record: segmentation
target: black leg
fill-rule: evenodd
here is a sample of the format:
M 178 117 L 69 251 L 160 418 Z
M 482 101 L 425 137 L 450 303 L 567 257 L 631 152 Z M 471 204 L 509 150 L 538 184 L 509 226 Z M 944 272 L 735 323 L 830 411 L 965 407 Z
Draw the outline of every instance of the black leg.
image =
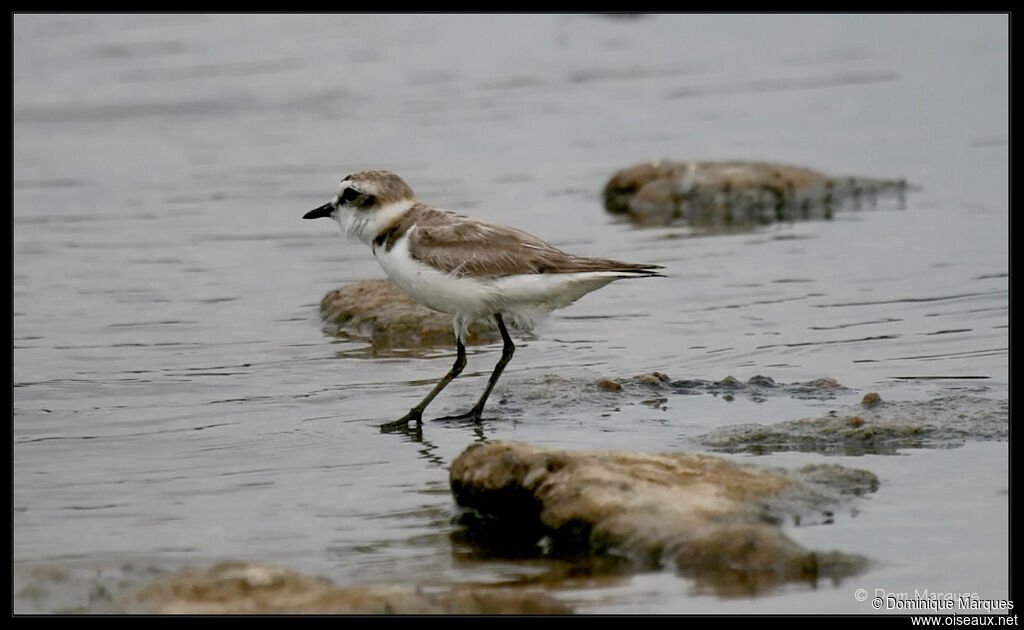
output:
M 465 348 L 461 340 L 457 339 L 457 355 L 456 360 L 449 372 L 441 379 L 430 393 L 404 416 L 396 421 L 380 425 L 381 432 L 391 432 L 405 428 L 409 423 L 414 421 L 417 425 L 421 424 L 423 411 L 436 396 L 455 378 L 461 373 L 466 364 L 466 355 Z
M 471 419 L 480 423 L 482 412 L 488 397 L 503 371 L 505 367 L 511 359 L 515 351 L 515 347 L 499 313 L 494 315 L 497 322 L 499 330 L 503 340 L 502 354 L 490 377 L 486 388 L 476 405 L 467 413 L 456 416 L 449 416 L 440 420 L 456 420 Z

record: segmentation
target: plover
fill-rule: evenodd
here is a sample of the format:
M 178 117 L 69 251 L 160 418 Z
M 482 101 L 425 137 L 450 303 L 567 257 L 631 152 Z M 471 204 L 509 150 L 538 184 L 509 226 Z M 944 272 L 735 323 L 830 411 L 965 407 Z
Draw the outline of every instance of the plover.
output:
M 333 200 L 304 214 L 303 219 L 330 218 L 338 223 L 343 234 L 366 243 L 388 276 L 415 301 L 453 317 L 457 355 L 454 365 L 425 398 L 400 419 L 380 426 L 386 432 L 407 427 L 411 421 L 420 426 L 425 408 L 466 367 L 465 339 L 470 322 L 491 317 L 496 324 L 504 343 L 501 355 L 477 404 L 467 413 L 443 419 L 468 419 L 480 422 L 486 400 L 516 349 L 505 325 L 505 317 L 517 327 L 528 328 L 539 317 L 552 310 L 568 306 L 586 294 L 619 279 L 660 276 L 659 265 L 630 263 L 568 254 L 522 230 L 429 207 L 418 201 L 412 190 L 397 174 L 382 170 L 370 170 L 344 176 Z

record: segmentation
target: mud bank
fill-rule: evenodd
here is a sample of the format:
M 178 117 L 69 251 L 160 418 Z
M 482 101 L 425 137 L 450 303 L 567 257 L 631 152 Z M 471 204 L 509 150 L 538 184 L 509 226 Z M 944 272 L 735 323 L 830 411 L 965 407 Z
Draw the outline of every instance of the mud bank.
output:
M 745 424 L 730 426 L 701 435 L 697 439 L 702 445 L 724 452 L 747 452 L 759 454 L 782 451 L 797 451 L 852 455 L 875 454 L 894 454 L 906 448 L 949 448 L 959 446 L 969 441 L 1004 440 L 1009 436 L 1009 402 L 970 395 L 951 395 L 925 401 L 887 402 L 874 393 L 868 393 L 859 404 L 846 406 L 819 417 L 784 421 L 773 424 Z
M 554 377 L 530 387 L 520 386 L 512 399 L 539 400 L 550 390 L 550 398 L 544 401 L 555 407 L 579 406 L 597 414 L 616 402 L 642 404 L 662 410 L 676 396 L 712 396 L 727 403 L 741 398 L 760 404 L 781 397 L 810 401 L 825 402 L 859 395 L 860 402 L 839 405 L 818 417 L 781 420 L 773 423 L 746 423 L 727 426 L 695 436 L 693 440 L 700 447 L 722 452 L 763 454 L 784 451 L 796 451 L 846 455 L 893 454 L 908 448 L 953 448 L 970 441 L 1007 440 L 1009 433 L 1009 402 L 985 396 L 975 392 L 952 393 L 927 400 L 897 401 L 876 392 L 859 393 L 828 377 L 803 382 L 781 383 L 768 376 L 758 375 L 743 381 L 730 376 L 718 380 L 676 379 L 656 371 L 625 378 L 601 378 L 591 382 L 574 382 Z

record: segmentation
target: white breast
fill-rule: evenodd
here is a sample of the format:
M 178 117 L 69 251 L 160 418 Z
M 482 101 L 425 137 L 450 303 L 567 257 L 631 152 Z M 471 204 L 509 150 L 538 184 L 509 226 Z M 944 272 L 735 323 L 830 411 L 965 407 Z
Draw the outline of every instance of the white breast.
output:
M 382 246 L 374 246 L 374 255 L 389 277 L 416 301 L 435 310 L 451 314 L 469 321 L 492 314 L 489 305 L 493 299 L 493 290 L 485 283 L 470 277 L 460 277 L 440 271 L 412 257 L 409 251 L 408 236 L 401 236 L 388 251 Z

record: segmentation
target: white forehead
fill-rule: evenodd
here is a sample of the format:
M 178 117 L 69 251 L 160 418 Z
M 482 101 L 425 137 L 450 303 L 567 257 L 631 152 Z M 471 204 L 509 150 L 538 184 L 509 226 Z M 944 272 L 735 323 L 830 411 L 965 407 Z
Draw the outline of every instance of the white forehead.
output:
M 339 181 L 338 192 L 339 196 L 348 188 L 352 188 L 360 192 L 377 195 L 380 191 L 380 183 L 375 178 L 367 177 L 361 177 L 357 175 L 351 175 Z

